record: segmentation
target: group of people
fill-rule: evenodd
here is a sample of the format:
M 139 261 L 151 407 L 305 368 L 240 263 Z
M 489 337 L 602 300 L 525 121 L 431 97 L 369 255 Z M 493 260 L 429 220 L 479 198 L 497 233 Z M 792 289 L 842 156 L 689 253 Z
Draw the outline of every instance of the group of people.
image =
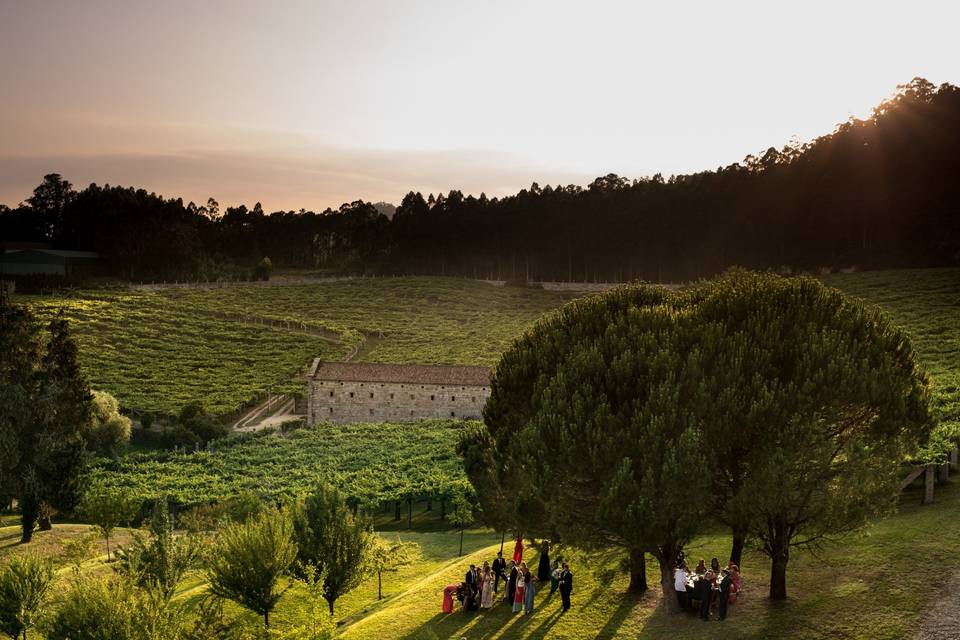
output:
M 491 609 L 499 602 L 509 605 L 514 613 L 530 614 L 534 611 L 537 583 L 549 581 L 551 595 L 559 590 L 564 613 L 570 608 L 570 597 L 573 590 L 573 576 L 568 564 L 558 558 L 551 565 L 546 554 L 541 554 L 541 561 L 537 573 L 533 573 L 523 561 L 510 560 L 508 564 L 500 551 L 492 563 L 485 561 L 481 567 L 471 564 L 461 585 L 451 585 L 444 590 L 443 612 L 452 612 L 452 597 L 456 597 L 466 611 Z M 499 594 L 499 587 L 502 580 L 505 586 L 505 591 L 501 600 Z
M 718 558 L 713 558 L 709 570 L 706 566 L 704 559 L 700 559 L 694 571 L 690 571 L 681 551 L 675 563 L 675 589 L 681 609 L 697 610 L 701 619 L 708 621 L 712 611 L 716 608 L 719 621 L 726 619 L 729 604 L 735 603 L 742 588 L 742 581 L 739 567 L 731 560 L 726 567 L 721 568 Z

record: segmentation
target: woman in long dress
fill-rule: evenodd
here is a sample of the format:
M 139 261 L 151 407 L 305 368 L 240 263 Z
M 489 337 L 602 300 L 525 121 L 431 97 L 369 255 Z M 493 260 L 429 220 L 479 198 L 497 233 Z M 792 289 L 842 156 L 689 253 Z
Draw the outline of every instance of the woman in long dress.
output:
M 481 605 L 481 609 L 491 609 L 493 606 L 493 592 L 494 576 L 492 571 L 489 566 L 485 566 L 483 572 L 482 580 Z
M 518 571 L 515 594 L 512 609 L 514 613 L 520 612 L 523 609 L 525 600 L 526 580 L 526 575 L 529 575 L 525 563 L 522 563 Z
M 532 575 L 531 572 L 527 571 L 525 577 L 525 593 L 524 608 L 525 614 L 531 614 L 534 609 L 534 602 L 535 590 L 534 583 L 538 580 L 537 576 Z

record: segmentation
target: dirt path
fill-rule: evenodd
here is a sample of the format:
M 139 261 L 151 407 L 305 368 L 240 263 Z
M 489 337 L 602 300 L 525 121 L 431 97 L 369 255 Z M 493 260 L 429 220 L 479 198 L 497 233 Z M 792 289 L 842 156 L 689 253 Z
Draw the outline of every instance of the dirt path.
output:
M 960 571 L 947 583 L 947 591 L 933 607 L 924 614 L 922 625 L 914 640 L 960 640 Z

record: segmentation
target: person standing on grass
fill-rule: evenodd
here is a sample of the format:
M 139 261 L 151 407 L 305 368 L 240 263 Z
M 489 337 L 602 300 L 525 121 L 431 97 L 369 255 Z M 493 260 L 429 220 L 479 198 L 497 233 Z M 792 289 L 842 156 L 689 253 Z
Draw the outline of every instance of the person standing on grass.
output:
M 525 614 L 531 614 L 534 610 L 534 601 L 535 591 L 534 582 L 539 581 L 539 577 L 534 575 L 527 569 L 525 576 L 525 589 L 524 610 Z
M 505 582 L 507 581 L 506 572 L 506 563 L 501 552 L 497 552 L 497 558 L 493 561 L 492 568 L 494 576 L 494 593 L 498 593 L 499 582 L 502 578 Z
M 732 581 L 729 570 L 723 569 L 722 572 L 722 577 L 719 583 L 718 612 L 718 617 L 721 621 L 726 618 L 729 601 L 730 590 Z
M 560 563 L 559 559 L 555 559 L 552 565 L 550 577 L 550 595 L 553 595 L 557 591 L 559 584 Z
M 710 610 L 712 591 L 713 591 L 712 584 L 714 580 L 713 572 L 708 570 L 704 575 L 697 580 L 696 587 L 696 594 L 700 601 L 700 618 L 708 622 L 710 615 Z
M 675 589 L 681 610 L 686 609 L 690 606 L 687 595 L 687 581 L 689 577 L 685 562 L 682 565 L 675 568 L 674 579 L 675 577 Z
M 570 606 L 570 598 L 573 588 L 573 573 L 569 570 L 569 566 L 565 561 L 562 565 L 562 569 L 559 575 L 559 589 L 562 601 L 562 611 L 565 612 L 569 610 Z
M 481 580 L 482 580 L 481 601 L 481 609 L 488 610 L 493 607 L 494 591 L 494 581 L 493 572 L 490 567 L 490 566 L 485 563 Z
M 519 612 L 523 609 L 525 601 L 526 585 L 526 576 L 530 575 L 526 567 L 525 563 L 521 563 L 517 578 L 515 596 L 513 601 L 512 610 L 515 613 Z
M 511 561 L 510 566 L 509 578 L 507 580 L 507 585 L 505 599 L 506 603 L 512 606 L 515 597 L 518 575 L 518 570 L 515 562 Z

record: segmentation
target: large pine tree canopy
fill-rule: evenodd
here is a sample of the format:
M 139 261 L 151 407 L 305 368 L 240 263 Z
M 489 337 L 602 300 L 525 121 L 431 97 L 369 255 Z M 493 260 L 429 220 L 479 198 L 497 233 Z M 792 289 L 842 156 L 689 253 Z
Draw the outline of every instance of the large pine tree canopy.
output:
M 881 313 L 809 278 L 787 278 L 736 271 L 679 292 L 637 285 L 575 302 L 537 324 L 505 353 L 494 373 L 484 428 L 466 433 L 460 448 L 488 521 L 501 528 L 513 527 L 585 547 L 617 545 L 649 552 L 661 563 L 664 590 L 672 590 L 669 562 L 706 520 L 719 521 L 751 536 L 773 559 L 772 597 L 785 595 L 785 570 L 790 546 L 814 543 L 851 530 L 893 507 L 900 463 L 930 439 L 929 384 L 906 335 Z

